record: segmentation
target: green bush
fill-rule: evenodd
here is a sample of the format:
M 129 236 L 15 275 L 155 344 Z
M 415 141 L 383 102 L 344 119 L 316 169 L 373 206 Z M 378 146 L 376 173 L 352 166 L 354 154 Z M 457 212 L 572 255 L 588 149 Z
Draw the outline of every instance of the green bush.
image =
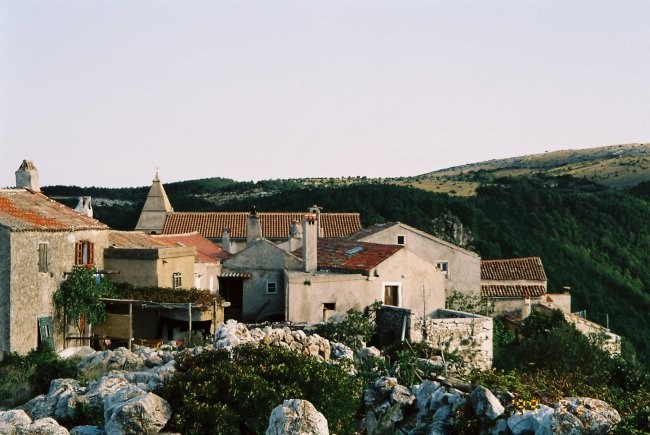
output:
M 173 415 L 165 430 L 187 433 L 265 433 L 271 410 L 287 399 L 307 399 L 327 418 L 332 433 L 354 433 L 354 419 L 359 410 L 363 383 L 361 379 L 351 376 L 340 366 L 328 363 L 281 348 L 273 347 L 245 345 L 234 348 L 231 352 L 224 350 L 207 351 L 195 356 L 189 356 L 182 360 L 174 377 L 158 393 L 172 405 Z
M 340 321 L 331 321 L 318 325 L 315 332 L 319 335 L 331 341 L 342 343 L 353 349 L 358 350 L 364 347 L 368 343 L 375 332 L 376 328 L 375 323 L 375 314 L 381 303 L 375 303 L 367 307 L 363 312 L 355 308 L 348 310 L 344 319 Z
M 59 378 L 74 378 L 79 374 L 74 361 L 59 358 L 53 350 L 46 345 L 42 348 L 33 350 L 24 356 L 14 353 L 7 354 L 0 364 L 0 407 L 10 408 L 23 403 L 35 396 L 46 393 L 49 389 L 51 380 Z

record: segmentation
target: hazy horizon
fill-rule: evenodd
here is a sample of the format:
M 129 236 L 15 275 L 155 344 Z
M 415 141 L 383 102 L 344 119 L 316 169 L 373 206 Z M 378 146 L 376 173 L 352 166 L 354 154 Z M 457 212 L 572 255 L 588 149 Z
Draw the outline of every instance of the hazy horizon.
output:
M 14 173 L 23 159 L 33 160 L 39 170 L 41 185 L 132 187 L 149 185 L 157 167 L 164 183 L 217 176 L 239 180 L 355 176 L 380 177 L 413 176 L 454 166 L 550 151 L 650 142 L 650 25 L 650 2 L 601 0 L 522 2 L 512 0 L 403 2 L 376 0 L 312 2 L 290 1 L 165 1 L 30 0 L 0 2 L 0 186 L 14 186 Z

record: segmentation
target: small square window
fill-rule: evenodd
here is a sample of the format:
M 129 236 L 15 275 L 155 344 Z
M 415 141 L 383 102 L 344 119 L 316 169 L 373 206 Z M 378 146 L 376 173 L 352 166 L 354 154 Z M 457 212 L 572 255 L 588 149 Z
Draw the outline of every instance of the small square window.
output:
M 277 293 L 277 283 L 275 282 L 267 282 L 267 293 L 273 293 L 273 294 Z
M 324 303 L 324 309 L 327 310 L 336 310 L 336 304 L 335 302 L 331 302 L 329 303 Z
M 405 243 L 405 236 L 401 235 L 398 235 L 397 238 L 397 244 L 402 245 L 406 244 Z
M 182 276 L 180 272 L 174 272 L 172 276 L 172 288 L 174 289 L 178 289 L 182 287 Z

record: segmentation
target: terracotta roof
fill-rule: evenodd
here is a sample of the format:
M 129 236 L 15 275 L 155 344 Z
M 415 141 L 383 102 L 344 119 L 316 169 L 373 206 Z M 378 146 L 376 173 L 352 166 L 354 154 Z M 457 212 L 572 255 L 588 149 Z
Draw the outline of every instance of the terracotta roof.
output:
M 93 230 L 109 230 L 108 226 L 99 221 L 76 212 L 72 209 L 49 198 L 41 193 L 22 188 L 2 188 L 0 192 L 0 226 L 5 227 L 13 231 L 47 231 L 51 232 L 62 231 Z
M 547 279 L 540 257 L 531 257 L 527 258 L 502 259 L 496 260 L 481 260 L 481 280 L 501 280 L 505 281 L 512 280 L 529 280 L 546 281 Z
M 481 295 L 485 297 L 516 297 L 523 298 L 526 294 L 530 297 L 538 297 L 543 295 L 547 292 L 543 285 L 512 285 L 498 284 L 496 285 L 481 285 Z
M 108 239 L 108 243 L 110 247 L 118 248 L 137 249 L 152 249 L 174 247 L 172 243 L 162 240 L 157 240 L 151 235 L 144 232 L 136 231 L 110 231 Z
M 390 245 L 362 242 L 343 239 L 326 239 L 318 238 L 317 255 L 318 270 L 326 270 L 337 272 L 360 273 L 358 272 L 368 273 L 374 268 L 404 247 L 397 245 Z M 302 259 L 302 247 L 292 253 Z
M 167 214 L 162 232 L 164 234 L 183 233 L 195 231 L 208 238 L 221 238 L 223 228 L 228 226 L 230 238 L 246 238 L 246 222 L 249 216 L 249 212 L 174 212 Z M 307 212 L 258 212 L 257 215 L 260 219 L 263 237 L 270 239 L 288 239 L 290 226 L 294 220 L 300 221 Z M 323 229 L 323 236 L 327 238 L 344 237 L 362 228 L 359 213 L 321 213 L 321 225 Z
M 197 250 L 197 261 L 208 263 L 219 262 L 219 260 L 231 257 L 232 255 L 224 250 L 217 244 L 202 236 L 197 232 L 191 232 L 193 233 L 177 234 L 153 235 L 152 237 L 157 240 L 167 242 L 177 246 L 179 245 L 186 246 L 194 246 Z

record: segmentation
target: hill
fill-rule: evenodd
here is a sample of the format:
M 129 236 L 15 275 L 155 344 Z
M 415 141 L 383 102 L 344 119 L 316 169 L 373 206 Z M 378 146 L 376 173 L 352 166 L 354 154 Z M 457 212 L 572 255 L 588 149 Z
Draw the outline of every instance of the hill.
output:
M 535 174 L 550 176 L 570 176 L 614 188 L 628 188 L 650 179 L 650 144 L 627 144 L 575 150 L 567 150 L 475 163 L 449 168 L 399 180 L 398 184 L 409 185 L 426 190 L 462 195 L 473 195 L 479 185 L 490 182 L 495 178 L 529 176 Z

